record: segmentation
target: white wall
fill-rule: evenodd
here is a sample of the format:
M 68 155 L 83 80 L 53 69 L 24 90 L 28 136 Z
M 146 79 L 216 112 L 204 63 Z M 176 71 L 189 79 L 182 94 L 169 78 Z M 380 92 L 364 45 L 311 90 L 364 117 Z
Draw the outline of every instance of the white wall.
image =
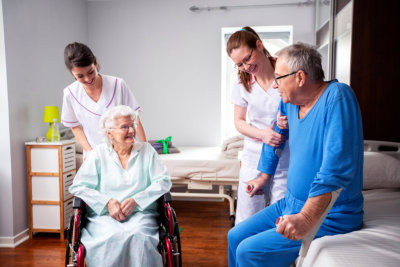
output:
M 10 141 L 9 118 L 7 83 L 5 48 L 4 37 L 3 14 L 2 2 L 0 0 L 0 122 L 2 126 L 0 133 L 0 210 L 0 236 L 3 236 L 3 233 L 8 233 L 10 236 L 13 230 L 12 216 L 6 216 L 13 213 L 12 196 L 11 192 L 12 188 L 11 161 Z
M 0 69 L 1 85 L 0 94 L 0 123 L 2 127 L 0 142 L 1 156 L 0 169 L 1 181 L 0 194 L 2 202 L 0 209 L 0 237 L 13 237 L 28 228 L 26 180 L 26 167 L 24 142 L 45 135 L 48 126 L 42 123 L 43 106 L 48 105 L 62 105 L 62 88 L 74 81 L 63 65 L 63 50 L 66 44 L 75 41 L 87 42 L 100 61 L 103 73 L 118 76 L 125 79 L 144 109 L 142 119 L 149 138 L 162 138 L 171 135 L 176 145 L 220 145 L 220 97 L 221 45 L 220 40 L 221 28 L 248 25 L 294 25 L 294 41 L 303 41 L 313 43 L 314 7 L 254 8 L 193 13 L 188 9 L 193 5 L 235 5 L 269 3 L 277 3 L 281 1 L 241 0 L 202 1 L 198 0 L 149 0 L 145 1 L 123 0 L 2 0 L 4 23 L 4 42 L 0 30 L 0 53 L 5 52 L 1 45 L 5 42 L 6 71 Z M 5 64 L 0 56 L 0 68 Z
M 57 105 L 61 107 L 63 87 L 72 81 L 63 63 L 63 51 L 66 44 L 72 40 L 87 42 L 88 31 L 87 12 L 87 0 L 75 0 L 71 1 L 61 0 L 2 0 L 4 23 L 4 35 L 6 58 L 7 82 L 7 88 L 1 89 L 1 98 L 8 96 L 5 100 L 9 108 L 8 112 L 1 112 L 1 124 L 6 131 L 9 126 L 10 138 L 6 139 L 1 138 L 1 147 L 11 151 L 11 172 L 7 171 L 1 181 L 0 195 L 8 195 L 5 209 L 2 202 L 0 213 L 1 222 L 0 229 L 0 237 L 12 237 L 24 230 L 28 227 L 25 148 L 24 141 L 32 140 L 37 136 L 44 136 L 49 125 L 42 123 L 44 105 Z M 8 212 L 9 206 L 13 211 L 13 215 Z M 6 180 L 6 187 L 2 186 Z M 1 109 L 5 107 L 2 102 Z
M 294 25 L 294 41 L 314 42 L 314 7 L 297 7 L 251 8 L 193 13 L 188 9 L 194 5 L 208 6 L 277 3 L 282 1 L 242 1 L 157 0 L 139 1 L 112 0 L 103 2 L 93 1 L 89 2 L 89 44 L 97 54 L 103 73 L 119 76 L 125 79 L 144 110 L 141 117 L 149 139 L 159 139 L 172 135 L 174 144 L 181 145 L 211 146 L 220 144 L 221 95 L 220 90 L 221 80 L 221 27 L 227 27 L 251 25 Z

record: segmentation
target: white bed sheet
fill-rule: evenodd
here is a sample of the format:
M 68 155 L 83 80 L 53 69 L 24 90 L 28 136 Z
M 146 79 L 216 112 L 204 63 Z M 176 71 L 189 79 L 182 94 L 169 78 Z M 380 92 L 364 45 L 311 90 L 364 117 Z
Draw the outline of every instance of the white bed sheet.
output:
M 210 180 L 215 179 L 215 180 L 226 179 L 238 179 L 240 170 L 240 161 L 237 159 L 225 159 L 220 147 L 178 147 L 181 153 L 165 154 L 160 155 L 169 172 L 171 177 L 188 178 L 197 178 Z
M 400 189 L 375 189 L 363 192 L 365 200 L 364 207 L 364 225 L 362 229 L 351 233 L 340 235 L 322 237 L 313 241 L 302 266 L 347 267 L 394 266 L 400 266 Z

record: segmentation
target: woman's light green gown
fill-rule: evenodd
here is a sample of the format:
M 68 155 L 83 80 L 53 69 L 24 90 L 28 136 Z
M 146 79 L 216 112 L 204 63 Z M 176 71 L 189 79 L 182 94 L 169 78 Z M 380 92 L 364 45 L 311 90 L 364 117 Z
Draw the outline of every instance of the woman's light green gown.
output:
M 86 263 L 88 267 L 97 266 L 138 266 L 143 267 L 162 266 L 162 259 L 157 249 L 158 240 L 157 207 L 156 200 L 171 189 L 171 182 L 169 173 L 156 152 L 150 144 L 137 142 L 133 148 L 126 169 L 123 168 L 117 154 L 112 147 L 105 144 L 98 145 L 89 155 L 79 170 L 72 185 L 69 189 L 72 194 L 83 199 L 88 204 L 88 222 L 82 233 L 82 242 L 86 249 Z M 121 203 L 128 198 L 133 198 L 138 205 L 132 214 L 123 221 L 119 222 L 110 216 L 106 204 L 112 198 L 116 199 Z

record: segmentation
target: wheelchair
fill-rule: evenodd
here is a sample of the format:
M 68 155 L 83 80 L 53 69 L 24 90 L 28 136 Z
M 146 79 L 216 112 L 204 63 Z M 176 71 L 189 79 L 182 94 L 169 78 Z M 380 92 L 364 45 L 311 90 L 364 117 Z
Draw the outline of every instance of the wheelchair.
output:
M 171 194 L 168 192 L 162 196 L 157 200 L 159 216 L 158 220 L 159 228 L 159 240 L 158 249 L 162 257 L 164 267 L 182 267 L 182 258 L 180 236 L 178 224 L 175 212 L 171 206 L 172 198 Z M 73 205 L 74 215 L 70 217 L 69 226 L 67 232 L 67 241 L 65 263 L 65 267 L 81 267 L 85 266 L 85 248 L 81 241 L 82 230 L 85 226 L 86 222 L 86 211 L 87 205 L 82 199 L 75 197 Z

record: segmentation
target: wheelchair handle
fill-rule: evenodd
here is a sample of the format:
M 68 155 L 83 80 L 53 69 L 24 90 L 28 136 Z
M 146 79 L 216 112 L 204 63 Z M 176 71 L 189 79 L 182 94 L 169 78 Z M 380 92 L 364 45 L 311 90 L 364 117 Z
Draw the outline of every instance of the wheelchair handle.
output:
M 73 207 L 75 209 L 85 209 L 86 205 L 86 204 L 81 198 L 77 197 L 74 198 Z
M 162 197 L 163 201 L 166 203 L 171 203 L 172 201 L 172 196 L 170 192 L 165 193 Z

